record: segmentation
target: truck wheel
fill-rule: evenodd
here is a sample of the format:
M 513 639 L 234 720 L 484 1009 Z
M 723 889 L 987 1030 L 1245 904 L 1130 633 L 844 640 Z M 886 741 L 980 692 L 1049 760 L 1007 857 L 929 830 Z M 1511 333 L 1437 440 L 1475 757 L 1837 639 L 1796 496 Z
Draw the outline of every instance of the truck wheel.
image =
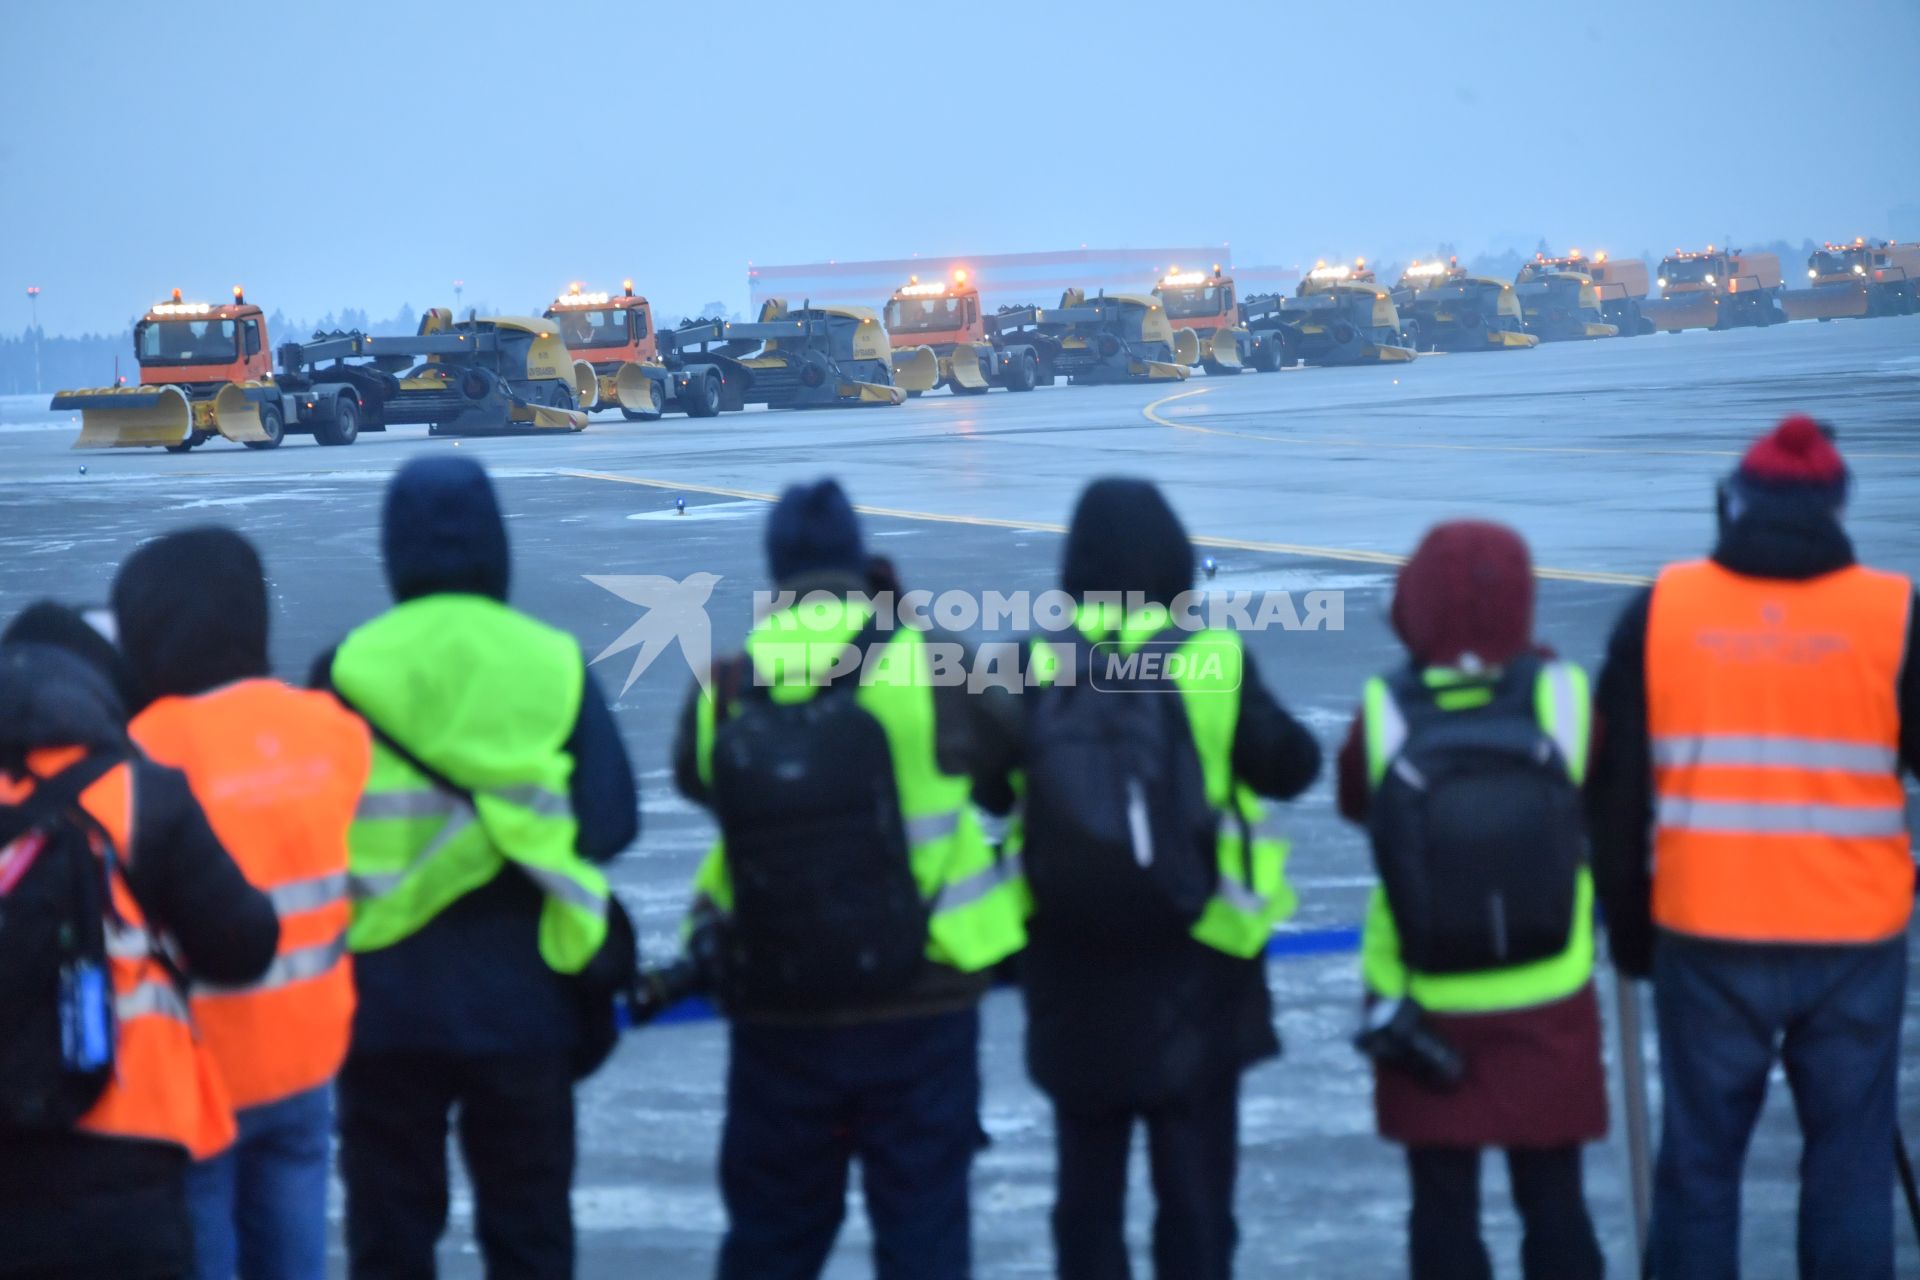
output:
M 1025 392 L 1033 390 L 1038 378 L 1036 358 L 1030 353 L 1022 353 L 1011 361 L 1005 384 L 1008 391 Z
M 262 405 L 259 416 L 265 439 L 260 441 L 245 441 L 247 448 L 263 450 L 277 448 L 283 440 L 284 430 L 280 408 L 272 405 Z
M 1240 370 L 1231 368 L 1212 360 L 1203 360 L 1201 366 L 1203 372 L 1206 376 L 1213 377 L 1229 376 L 1238 374 Z
M 333 421 L 324 423 L 316 422 L 314 432 L 317 442 L 324 446 L 344 446 L 354 443 L 359 432 L 359 410 L 353 399 L 347 396 L 341 396 L 336 399 Z
M 717 374 L 709 372 L 698 379 L 697 384 L 688 388 L 691 398 L 687 404 L 687 412 L 690 417 L 703 418 L 715 417 L 719 414 L 721 401 L 720 384 Z
M 208 433 L 197 429 L 190 431 L 188 435 L 184 440 L 177 444 L 165 446 L 166 451 L 172 453 L 185 453 L 202 444 L 209 438 Z
M 570 411 L 576 407 L 573 389 L 565 383 L 554 381 L 550 385 L 546 403 L 552 408 Z

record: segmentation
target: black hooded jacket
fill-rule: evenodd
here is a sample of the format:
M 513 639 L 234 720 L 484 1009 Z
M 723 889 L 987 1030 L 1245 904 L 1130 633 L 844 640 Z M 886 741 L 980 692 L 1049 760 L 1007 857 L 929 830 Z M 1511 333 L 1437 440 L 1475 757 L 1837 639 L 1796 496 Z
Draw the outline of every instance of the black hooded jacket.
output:
M 1632 977 L 1648 976 L 1656 934 L 1651 918 L 1654 791 L 1648 721 L 1646 673 L 1647 637 L 1652 593 L 1647 589 L 1627 605 L 1611 636 L 1595 694 L 1597 744 L 1586 789 L 1596 890 L 1605 914 L 1614 966 Z M 1759 578 L 1806 580 L 1855 564 L 1854 547 L 1826 504 L 1792 494 L 1756 493 L 1738 518 L 1723 525 L 1712 560 L 1734 573 Z M 1901 723 L 1901 759 L 1909 772 L 1920 772 L 1920 665 L 1913 660 L 1911 646 L 1897 689 Z M 1917 618 L 1910 612 L 1908 631 L 1910 641 Z
M 1021 969 L 1028 1010 L 1027 1064 L 1036 1083 L 1064 1109 L 1145 1108 L 1227 1080 L 1254 1062 L 1278 1053 L 1263 957 L 1243 961 L 1186 938 L 1166 948 L 1102 949 L 1051 930 L 1043 908 L 1032 919 Z M 1063 588 L 1073 594 L 1138 592 L 1164 606 L 1194 585 L 1194 551 L 1186 533 L 1158 490 L 1144 480 L 1097 480 L 1081 497 L 1068 536 L 1062 571 Z M 1322 752 L 1316 739 L 1272 697 L 1246 653 L 1232 761 L 1236 778 L 1262 795 L 1285 800 L 1305 790 L 1319 773 Z M 1021 767 L 1021 737 L 1017 724 L 985 767 L 974 794 L 985 807 L 1004 813 L 1013 803 L 1010 775 Z
M 538 950 L 538 924 L 544 898 L 532 881 L 508 865 L 491 881 L 454 902 L 420 930 L 392 946 L 354 956 L 358 996 L 352 1052 L 434 1051 L 473 1056 L 572 1052 L 578 1032 L 572 987 L 546 965 Z M 382 530 L 386 572 L 397 602 L 440 593 L 478 594 L 505 601 L 510 577 L 506 529 L 485 471 L 464 458 L 420 458 L 404 467 L 389 487 Z M 639 835 L 637 796 L 628 755 L 604 694 L 588 670 L 575 725 L 564 748 L 574 763 L 569 795 L 577 823 L 576 852 L 593 862 L 609 862 Z M 332 689 L 333 650 L 319 657 L 310 678 L 314 687 Z
M 133 774 L 132 848 L 122 851 L 128 885 L 151 925 L 169 937 L 188 974 L 214 982 L 243 983 L 260 977 L 274 957 L 280 931 L 270 900 L 249 884 L 219 842 L 180 772 L 142 759 L 125 738 L 123 706 L 111 680 L 99 669 L 58 644 L 10 639 L 0 644 L 0 768 L 20 768 L 27 750 L 72 745 L 128 753 Z M 192 1246 L 180 1186 L 188 1160 L 185 1150 L 168 1144 L 73 1133 L 30 1134 L 0 1134 L 0 1274 L 149 1276 L 184 1273 Z

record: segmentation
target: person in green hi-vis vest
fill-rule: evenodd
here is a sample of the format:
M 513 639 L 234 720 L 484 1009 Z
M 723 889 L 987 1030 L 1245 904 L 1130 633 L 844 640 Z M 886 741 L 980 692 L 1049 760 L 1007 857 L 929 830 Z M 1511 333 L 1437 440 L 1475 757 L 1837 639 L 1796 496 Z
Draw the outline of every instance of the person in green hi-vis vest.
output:
M 1504 1149 L 1513 1197 L 1523 1224 L 1522 1271 L 1527 1280 L 1598 1280 L 1604 1265 L 1583 1193 L 1582 1144 L 1604 1138 L 1608 1124 L 1594 969 L 1594 879 L 1583 864 L 1572 875 L 1573 914 L 1563 950 L 1500 968 L 1438 974 L 1417 973 L 1402 958 L 1402 931 L 1380 886 L 1372 894 L 1362 936 L 1362 974 L 1371 1010 L 1383 1016 L 1404 998 L 1430 1032 L 1456 1051 L 1463 1068 L 1457 1083 L 1425 1078 L 1404 1063 L 1375 1061 L 1375 1103 L 1379 1133 L 1405 1148 L 1412 1194 L 1408 1230 L 1411 1280 L 1489 1280 L 1494 1271 L 1480 1232 L 1481 1149 Z M 1590 732 L 1588 681 L 1580 668 L 1539 651 L 1533 636 L 1534 585 L 1528 548 L 1512 529 L 1479 521 L 1451 521 L 1431 529 L 1399 574 L 1390 619 L 1407 652 L 1403 679 L 1371 679 L 1338 761 L 1338 801 L 1344 817 L 1365 825 L 1400 748 L 1442 717 L 1485 707 L 1536 723 L 1575 788 L 1584 778 Z M 1402 704 L 1392 689 L 1419 689 Z M 1581 821 L 1576 799 L 1571 815 L 1577 839 Z
M 978 1007 L 994 966 L 1024 946 L 1026 902 L 1018 868 L 988 844 L 971 798 L 974 723 L 987 699 L 939 678 L 936 650 L 958 642 L 902 623 L 865 551 L 856 512 L 833 480 L 789 487 L 767 520 L 766 553 L 775 588 L 795 594 L 754 625 L 742 656 L 717 663 L 711 681 L 692 690 L 673 753 L 680 790 L 714 812 L 721 834 L 696 875 L 689 933 L 720 935 L 717 983 L 731 1031 L 719 1181 L 729 1220 L 716 1272 L 722 1280 L 810 1280 L 821 1272 L 845 1214 L 848 1165 L 860 1161 L 878 1280 L 963 1280 L 971 1274 L 968 1172 L 981 1142 Z
M 388 486 L 383 521 L 383 559 L 395 604 L 320 658 L 313 679 L 367 719 L 375 734 L 373 771 L 349 835 L 352 949 L 358 997 L 351 1048 L 337 1088 L 350 1276 L 431 1275 L 447 1212 L 446 1145 L 454 1115 L 475 1203 L 475 1230 L 489 1273 L 561 1278 L 573 1275 L 574 1083 L 612 1033 L 588 1018 L 578 974 L 610 964 L 632 935 L 610 925 L 610 897 L 602 867 L 639 834 L 632 768 L 609 708 L 575 639 L 508 606 L 508 539 L 492 484 L 479 464 L 456 456 L 410 461 Z
M 1250 1066 L 1280 1053 L 1266 977 L 1265 945 L 1296 902 L 1284 874 L 1289 847 L 1265 798 L 1290 799 L 1310 786 L 1322 765 L 1319 743 L 1267 690 L 1240 634 L 1216 629 L 1166 630 L 1205 618 L 1193 614 L 1196 556 L 1184 527 L 1156 485 L 1140 479 L 1095 480 L 1079 497 L 1065 544 L 1060 587 L 1078 602 L 1077 623 L 1084 639 L 1137 654 L 1149 643 L 1192 657 L 1165 693 L 1087 691 L 1098 698 L 1176 697 L 1196 756 L 1211 846 L 1189 849 L 1210 895 L 1188 933 L 1150 939 L 1097 936 L 1071 923 L 1071 903 L 1050 909 L 1037 886 L 1029 949 L 1020 964 L 1028 1017 L 1028 1072 L 1054 1104 L 1058 1166 L 1052 1225 L 1061 1280 L 1123 1280 L 1131 1274 L 1124 1232 L 1127 1170 L 1134 1128 L 1146 1128 L 1156 1206 L 1152 1251 L 1158 1280 L 1227 1280 L 1233 1268 L 1240 1078 Z M 1015 812 L 1011 838 L 1032 876 L 1057 849 L 1025 847 L 1029 775 L 1038 699 L 1060 691 L 1033 687 L 1055 682 L 1062 637 L 1041 635 L 1036 644 L 1014 736 L 998 744 L 982 775 L 981 802 L 994 812 Z

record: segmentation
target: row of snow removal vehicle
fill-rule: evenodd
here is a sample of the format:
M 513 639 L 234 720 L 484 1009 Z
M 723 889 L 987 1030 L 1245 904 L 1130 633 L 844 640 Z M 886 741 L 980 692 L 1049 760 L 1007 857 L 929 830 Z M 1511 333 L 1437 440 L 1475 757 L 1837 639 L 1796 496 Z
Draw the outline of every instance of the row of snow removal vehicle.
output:
M 1777 255 L 1715 248 L 1666 256 L 1653 277 L 1640 259 L 1537 254 L 1511 281 L 1472 273 L 1452 259 L 1414 260 L 1389 287 L 1365 263 L 1315 263 L 1291 293 L 1240 294 L 1230 273 L 1173 267 L 1144 293 L 1065 291 L 1057 306 L 1003 306 L 989 312 L 968 270 L 902 284 L 880 309 L 767 300 L 753 323 L 701 317 L 663 328 L 630 279 L 617 294 L 569 286 L 540 315 L 456 316 L 446 308 L 429 309 L 412 336 L 330 331 L 272 348 L 264 314 L 235 286 L 231 303 L 186 302 L 177 288 L 133 326 L 138 383 L 55 394 L 50 407 L 79 414 L 78 448 L 158 447 L 181 453 L 217 437 L 265 450 L 298 433 L 335 446 L 393 425 L 424 424 L 433 435 L 581 432 L 597 411 L 645 422 L 675 412 L 699 419 L 742 409 L 896 404 L 942 387 L 959 396 L 1068 384 L 1154 383 L 1293 367 L 1406 363 L 1423 353 L 1519 350 L 1550 342 L 1912 313 L 1920 308 L 1920 245 L 1858 239 L 1821 247 L 1807 261 L 1809 288 L 1785 290 Z

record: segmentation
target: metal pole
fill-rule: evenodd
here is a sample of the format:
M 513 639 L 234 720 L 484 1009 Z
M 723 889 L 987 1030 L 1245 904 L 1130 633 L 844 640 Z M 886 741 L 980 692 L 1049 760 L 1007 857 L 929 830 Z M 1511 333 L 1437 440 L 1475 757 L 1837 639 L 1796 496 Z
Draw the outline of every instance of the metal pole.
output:
M 37 299 L 41 291 L 38 285 L 29 285 L 27 289 L 30 305 L 31 324 L 34 332 L 34 388 L 36 395 L 42 394 L 40 332 L 37 320 Z
M 1648 1271 L 1651 1200 L 1651 1148 L 1646 1066 L 1643 1043 L 1640 994 L 1636 982 L 1616 971 L 1615 978 L 1623 1094 L 1629 1167 L 1628 1172 L 1637 1252 L 1643 1277 Z

